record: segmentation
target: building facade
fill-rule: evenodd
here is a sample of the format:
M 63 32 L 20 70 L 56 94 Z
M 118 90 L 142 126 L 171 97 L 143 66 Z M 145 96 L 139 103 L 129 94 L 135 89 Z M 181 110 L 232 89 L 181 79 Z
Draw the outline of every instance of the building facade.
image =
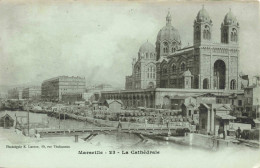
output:
M 24 99 L 35 100 L 39 100 L 41 97 L 41 87 L 39 86 L 33 86 L 25 88 L 24 88 L 22 92 L 22 98 Z
M 9 90 L 8 91 L 8 99 L 22 99 L 22 92 L 24 88 L 22 87 L 15 87 L 17 88 L 13 88 Z
M 160 108 L 165 107 L 170 108 L 174 106 L 174 97 L 196 97 L 200 95 L 211 93 L 214 94 L 215 103 L 220 104 L 225 104 L 230 103 L 229 95 L 236 94 L 242 94 L 241 86 L 242 78 L 239 72 L 239 66 L 238 62 L 239 56 L 239 24 L 231 9 L 224 17 L 223 22 L 220 26 L 221 41 L 217 43 L 212 41 L 212 32 L 213 22 L 205 8 L 203 6 L 195 18 L 193 25 L 193 45 L 182 48 L 181 36 L 176 28 L 172 24 L 172 18 L 169 12 L 166 17 L 166 25 L 158 32 L 155 47 L 148 41 L 141 46 L 138 53 L 138 60 L 134 59 L 132 65 L 132 75 L 126 77 L 125 90 L 106 92 L 102 92 L 103 99 L 120 99 L 126 107 L 136 107 L 140 106 L 147 107 Z
M 206 9 L 203 7 L 198 13 L 194 21 L 193 30 L 193 46 L 189 46 L 182 48 L 181 38 L 179 32 L 171 23 L 172 19 L 169 12 L 166 18 L 166 24 L 158 33 L 155 47 L 148 41 L 141 46 L 138 53 L 138 59 L 133 59 L 132 66 L 132 75 L 126 76 L 125 89 L 128 90 L 154 88 L 182 88 L 187 89 L 191 88 L 196 89 L 214 89 L 237 90 L 241 89 L 241 78 L 239 74 L 239 66 L 238 62 L 239 54 L 239 24 L 231 9 L 225 16 L 223 22 L 220 26 L 221 32 L 221 41 L 218 43 L 212 41 L 212 29 L 213 23 Z
M 254 118 L 260 118 L 260 87 L 259 83 L 245 88 L 244 91 L 244 103 L 245 111 L 246 115 L 247 115 Z
M 132 64 L 132 75 L 130 76 L 126 76 L 125 89 L 127 90 L 144 89 L 155 88 L 156 86 L 156 55 L 155 48 L 151 43 L 147 41 L 140 48 L 138 54 L 138 59 L 134 58 Z
M 156 43 L 157 59 L 157 83 L 156 85 L 161 88 L 179 88 L 210 89 L 217 89 L 234 90 L 241 89 L 241 80 L 239 74 L 239 66 L 238 62 L 239 54 L 239 24 L 236 18 L 230 10 L 225 16 L 222 25 L 220 25 L 221 31 L 221 42 L 217 43 L 212 41 L 212 31 L 213 23 L 206 9 L 203 7 L 198 13 L 194 21 L 193 30 L 193 46 L 188 46 L 181 49 L 181 42 L 179 32 L 171 25 L 171 17 L 169 13 L 166 18 L 166 26 L 161 29 L 158 34 Z
M 43 82 L 41 86 L 42 92 L 42 100 L 47 101 L 61 101 L 62 97 L 63 94 L 74 93 L 81 93 L 81 94 L 85 91 L 86 87 L 86 83 L 85 78 L 79 77 L 72 77 L 64 76 L 60 76 L 58 77 L 53 78 L 43 81 Z
M 229 95 L 230 95 L 235 92 L 237 94 L 243 93 L 243 91 L 239 90 L 234 91 L 230 90 L 203 89 L 183 89 L 163 88 L 157 88 L 153 89 L 149 89 L 131 90 L 127 90 L 107 91 L 101 92 L 101 95 L 102 99 L 107 100 L 121 100 L 123 103 L 125 107 L 135 107 L 133 108 L 139 107 L 156 108 L 175 109 L 175 103 L 174 99 L 176 99 L 176 97 L 195 97 L 196 99 L 197 104 L 210 101 L 211 103 L 211 97 L 212 97 L 217 104 L 223 103 L 224 102 L 229 103 Z M 212 94 L 212 96 L 205 96 L 202 99 L 201 96 L 205 94 Z M 221 99 L 221 101 L 217 102 L 216 99 Z
M 63 93 L 61 99 L 62 101 L 68 103 L 73 104 L 78 101 L 82 101 L 84 100 L 83 97 L 83 93 Z

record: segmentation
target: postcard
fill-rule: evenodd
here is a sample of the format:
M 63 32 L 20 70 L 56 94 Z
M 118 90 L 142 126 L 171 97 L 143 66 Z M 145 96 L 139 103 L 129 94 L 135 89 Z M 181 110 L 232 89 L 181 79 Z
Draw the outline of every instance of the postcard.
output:
M 103 168 L 209 168 L 260 168 L 259 136 L 260 124 L 260 46 L 260 25 L 259 2 L 255 1 L 87 1 L 68 0 L 62 1 L 49 0 L 45 1 L 17 0 L 11 1 L 1 0 L 0 6 L 0 167 L 9 168 L 36 168 L 63 167 L 72 168 L 76 167 Z

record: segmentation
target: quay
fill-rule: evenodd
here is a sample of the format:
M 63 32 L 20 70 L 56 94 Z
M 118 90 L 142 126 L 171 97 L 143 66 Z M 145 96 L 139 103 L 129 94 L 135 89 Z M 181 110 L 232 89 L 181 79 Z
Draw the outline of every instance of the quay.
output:
M 146 132 L 152 132 L 158 134 L 162 133 L 163 132 L 168 132 L 169 129 L 167 128 L 150 128 L 152 127 L 146 128 L 142 127 L 136 128 L 119 128 L 119 129 L 115 127 L 97 127 L 93 128 L 89 128 L 73 129 L 58 129 L 40 128 L 36 128 L 35 130 L 36 134 L 51 134 L 68 133 L 82 133 L 105 132 L 118 131 L 126 133 L 138 133 L 142 134 Z

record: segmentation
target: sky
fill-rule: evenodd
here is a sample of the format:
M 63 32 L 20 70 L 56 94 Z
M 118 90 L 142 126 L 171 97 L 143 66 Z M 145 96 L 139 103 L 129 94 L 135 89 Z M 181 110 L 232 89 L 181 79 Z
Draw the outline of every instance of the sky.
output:
M 157 33 L 166 23 L 165 18 L 169 10 L 172 16 L 172 25 L 177 28 L 180 34 L 183 47 L 193 43 L 193 22 L 203 3 L 213 22 L 213 42 L 220 42 L 220 27 L 225 15 L 230 7 L 240 24 L 240 54 L 239 63 L 241 72 L 251 75 L 260 74 L 260 68 L 259 64 L 260 60 L 260 41 L 259 2 L 206 2 L 202 3 L 196 2 L 165 2 L 161 1 L 153 2 L 119 2 L 111 1 L 101 2 L 85 1 L 81 2 L 75 1 L 44 1 L 40 2 L 28 1 L 0 1 L 0 85 L 10 85 L 31 84 L 40 85 L 43 80 L 57 76 L 64 75 L 85 77 L 87 85 L 102 83 L 107 83 L 115 86 L 124 87 L 125 75 L 131 75 L 132 59 L 136 57 L 140 46 L 147 40 L 155 45 Z

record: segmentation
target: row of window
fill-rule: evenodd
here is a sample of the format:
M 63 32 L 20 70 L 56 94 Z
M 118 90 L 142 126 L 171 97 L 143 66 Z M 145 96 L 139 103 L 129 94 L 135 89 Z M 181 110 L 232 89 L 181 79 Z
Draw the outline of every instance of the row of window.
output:
M 174 53 L 178 48 L 176 45 L 176 43 L 173 43 L 173 47 L 169 47 L 169 44 L 166 42 L 164 42 L 163 45 L 163 53 L 170 53 L 168 52 Z
M 151 66 L 149 68 L 148 66 L 147 73 L 147 78 L 154 78 L 155 80 L 155 73 L 156 75 L 155 67 Z M 135 71 L 135 75 L 136 77 L 140 77 L 141 75 L 140 67 L 137 67 Z
M 242 106 L 242 100 L 238 100 L 238 106 Z M 235 101 L 233 98 L 231 104 L 234 105 L 234 101 Z
M 203 38 L 209 40 L 210 40 L 211 36 L 210 31 L 208 30 L 204 30 L 203 33 Z
M 147 73 L 147 78 L 150 78 L 155 79 L 155 73 Z
M 231 32 L 230 39 L 231 41 L 236 42 L 238 41 L 238 36 L 237 31 L 234 27 Z M 228 43 L 228 34 L 227 30 L 223 30 L 222 42 L 224 43 Z
M 184 63 L 182 63 L 180 67 L 180 71 L 185 71 L 186 69 L 186 64 Z M 171 68 L 173 73 L 177 72 L 177 67 L 174 63 Z M 162 73 L 165 74 L 167 74 L 168 70 L 167 66 L 164 66 L 162 69 Z
M 168 53 L 169 51 L 168 47 L 165 47 L 164 45 L 163 52 L 164 53 Z M 173 53 L 178 49 L 175 48 L 171 48 L 171 53 Z
M 154 59 L 156 55 L 154 54 L 156 53 L 152 53 L 148 54 L 150 53 L 145 53 L 145 57 L 143 57 L 147 59 L 151 58 L 149 59 Z M 144 55 L 139 53 L 139 60 L 141 56 L 142 58 L 143 56 Z
M 210 40 L 211 38 L 210 27 L 207 25 L 205 25 L 205 29 L 203 31 L 203 39 Z M 200 28 L 197 26 L 195 30 L 195 36 L 194 34 L 195 38 L 195 39 L 200 40 L 201 33 L 200 32 Z
M 210 88 L 209 83 L 209 79 L 207 78 L 206 77 L 203 81 L 203 89 L 209 89 Z M 235 90 L 236 88 L 236 79 L 235 81 L 234 79 L 230 81 L 230 88 L 231 90 Z

